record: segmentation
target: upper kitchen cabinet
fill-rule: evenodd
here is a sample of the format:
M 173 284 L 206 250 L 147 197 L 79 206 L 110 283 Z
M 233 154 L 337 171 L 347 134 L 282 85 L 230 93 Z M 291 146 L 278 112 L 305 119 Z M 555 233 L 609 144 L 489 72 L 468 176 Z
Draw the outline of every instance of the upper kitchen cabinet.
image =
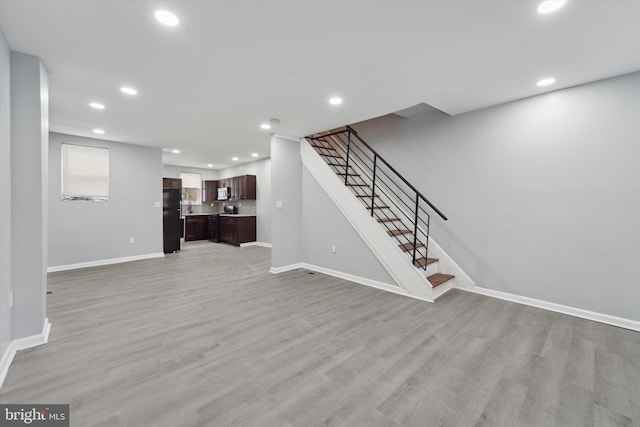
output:
M 234 178 L 235 192 L 231 191 L 234 199 L 239 200 L 256 200 L 256 175 L 243 175 Z
M 181 179 L 169 178 L 163 178 L 163 188 L 168 188 L 181 189 L 182 187 L 182 181 Z
M 219 186 L 225 186 L 219 184 L 219 181 L 215 180 L 204 180 L 202 188 L 203 194 L 202 198 L 203 202 L 212 202 L 217 200 L 217 190 Z

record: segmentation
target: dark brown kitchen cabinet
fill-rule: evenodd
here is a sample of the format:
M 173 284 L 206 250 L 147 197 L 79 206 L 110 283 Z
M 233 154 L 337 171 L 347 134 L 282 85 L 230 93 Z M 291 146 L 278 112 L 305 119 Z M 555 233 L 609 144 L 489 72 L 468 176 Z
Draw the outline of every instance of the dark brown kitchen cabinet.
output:
M 237 200 L 256 200 L 256 175 L 243 175 L 237 177 L 237 183 L 236 181 L 237 189 Z
M 203 199 L 202 197 L 203 202 L 212 202 L 217 200 L 217 190 L 219 186 L 219 180 L 205 180 L 202 187 L 203 195 Z
M 256 241 L 256 216 L 220 216 L 219 221 L 219 240 L 222 242 L 238 245 L 244 243 Z
M 208 235 L 208 215 L 189 215 L 184 217 L 185 225 L 185 241 L 203 240 L 207 239 Z
M 181 189 L 182 187 L 182 181 L 181 179 L 169 178 L 163 178 L 163 188 L 170 188 Z

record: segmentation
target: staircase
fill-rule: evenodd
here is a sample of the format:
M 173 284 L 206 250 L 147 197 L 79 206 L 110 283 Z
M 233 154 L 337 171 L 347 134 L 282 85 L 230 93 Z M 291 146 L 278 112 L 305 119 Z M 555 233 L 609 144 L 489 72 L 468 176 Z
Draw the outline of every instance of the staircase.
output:
M 437 214 L 446 221 L 446 216 L 432 204 L 360 137 L 355 130 L 348 126 L 340 130 L 320 133 L 305 138 L 312 148 L 322 157 L 324 161 L 352 192 L 355 198 L 361 202 L 363 208 L 383 227 L 390 238 L 395 240 L 399 249 L 404 253 L 408 262 L 421 272 L 432 289 L 451 281 L 456 276 L 440 272 L 437 258 L 429 256 L 429 240 L 430 212 Z

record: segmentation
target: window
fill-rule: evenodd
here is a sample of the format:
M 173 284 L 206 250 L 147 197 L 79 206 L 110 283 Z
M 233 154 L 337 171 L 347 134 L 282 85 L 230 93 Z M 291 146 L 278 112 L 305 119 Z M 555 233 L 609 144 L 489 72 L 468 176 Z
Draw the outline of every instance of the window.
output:
M 202 186 L 201 175 L 197 173 L 189 173 L 181 172 L 180 177 L 182 181 L 182 199 L 183 203 L 190 203 L 196 205 L 200 205 L 201 203 Z
M 105 201 L 109 200 L 109 152 L 107 148 L 62 144 L 62 200 L 98 200 Z

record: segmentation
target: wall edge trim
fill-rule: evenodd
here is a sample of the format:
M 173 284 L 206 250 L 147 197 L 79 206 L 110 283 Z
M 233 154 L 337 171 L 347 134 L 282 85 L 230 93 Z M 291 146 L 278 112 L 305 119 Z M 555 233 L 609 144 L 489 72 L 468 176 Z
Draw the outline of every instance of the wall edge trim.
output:
M 125 257 L 114 258 L 99 260 L 71 264 L 47 267 L 47 273 L 86 268 L 91 267 L 108 265 L 121 263 L 141 260 L 164 257 L 165 253 L 151 253 Z
M 628 319 L 564 305 L 537 299 L 485 288 L 477 286 L 473 289 L 456 288 L 462 290 L 512 302 L 530 306 L 546 310 L 568 315 L 609 325 L 640 332 L 640 321 L 636 321 Z

